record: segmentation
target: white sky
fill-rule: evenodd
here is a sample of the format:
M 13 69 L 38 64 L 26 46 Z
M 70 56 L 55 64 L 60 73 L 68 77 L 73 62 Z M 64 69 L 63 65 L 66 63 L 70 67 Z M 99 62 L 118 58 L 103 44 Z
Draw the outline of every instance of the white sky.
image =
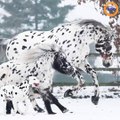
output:
M 97 10 L 99 8 L 97 4 L 94 4 L 94 2 L 87 2 L 87 4 L 83 3 L 80 5 L 77 4 L 77 0 L 62 0 L 62 4 L 59 5 L 62 6 L 71 4 L 76 6 L 75 7 L 75 8 L 68 13 L 68 15 L 67 15 L 65 20 L 68 21 L 74 21 L 76 19 L 93 19 L 101 22 L 106 25 L 108 25 L 109 17 L 105 16 L 106 15 L 101 15 L 99 11 L 95 10 L 95 7 L 97 7 Z M 119 22 L 120 24 L 120 19 L 118 20 Z

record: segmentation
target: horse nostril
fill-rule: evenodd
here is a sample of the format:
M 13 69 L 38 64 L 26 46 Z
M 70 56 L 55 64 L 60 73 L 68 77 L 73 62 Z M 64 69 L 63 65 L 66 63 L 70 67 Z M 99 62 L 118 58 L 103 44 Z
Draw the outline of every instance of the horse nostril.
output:
M 39 86 L 39 83 L 34 83 L 34 86 L 37 86 L 35 87 Z
M 73 73 L 74 70 L 72 66 L 70 69 L 70 73 Z
M 107 63 L 103 62 L 103 66 L 108 67 L 110 67 L 110 63 Z

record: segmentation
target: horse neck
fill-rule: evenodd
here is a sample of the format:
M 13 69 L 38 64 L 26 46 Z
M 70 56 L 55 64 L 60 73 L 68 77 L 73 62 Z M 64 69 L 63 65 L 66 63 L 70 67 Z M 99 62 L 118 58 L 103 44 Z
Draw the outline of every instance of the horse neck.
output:
M 91 37 L 89 38 L 88 36 L 88 39 L 87 38 L 85 39 L 87 44 L 88 43 L 90 45 L 91 43 L 94 43 L 97 44 L 98 42 L 100 42 L 100 41 L 103 42 L 105 40 L 106 34 L 108 34 L 108 33 L 105 28 L 99 28 L 99 27 L 98 28 L 94 28 L 94 32 L 91 34 Z M 91 29 L 91 31 L 90 32 L 92 32 L 93 30 Z M 99 29 L 101 29 L 101 31 Z M 99 28 L 99 29 L 98 29 Z M 90 38 L 91 38 L 91 39 Z

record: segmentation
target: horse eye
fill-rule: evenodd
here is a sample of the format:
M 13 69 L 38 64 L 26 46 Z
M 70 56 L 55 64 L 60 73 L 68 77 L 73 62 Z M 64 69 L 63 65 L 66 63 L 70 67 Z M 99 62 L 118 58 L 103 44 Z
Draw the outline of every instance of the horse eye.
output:
M 105 43 L 104 45 L 105 49 L 108 45 L 108 43 Z

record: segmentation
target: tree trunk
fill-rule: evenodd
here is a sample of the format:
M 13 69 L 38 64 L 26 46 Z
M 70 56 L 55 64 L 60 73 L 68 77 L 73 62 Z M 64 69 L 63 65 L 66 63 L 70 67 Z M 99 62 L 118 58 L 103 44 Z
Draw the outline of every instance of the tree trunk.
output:
M 37 10 L 38 8 L 38 4 L 37 0 L 35 0 L 35 30 L 38 30 L 38 14 Z

